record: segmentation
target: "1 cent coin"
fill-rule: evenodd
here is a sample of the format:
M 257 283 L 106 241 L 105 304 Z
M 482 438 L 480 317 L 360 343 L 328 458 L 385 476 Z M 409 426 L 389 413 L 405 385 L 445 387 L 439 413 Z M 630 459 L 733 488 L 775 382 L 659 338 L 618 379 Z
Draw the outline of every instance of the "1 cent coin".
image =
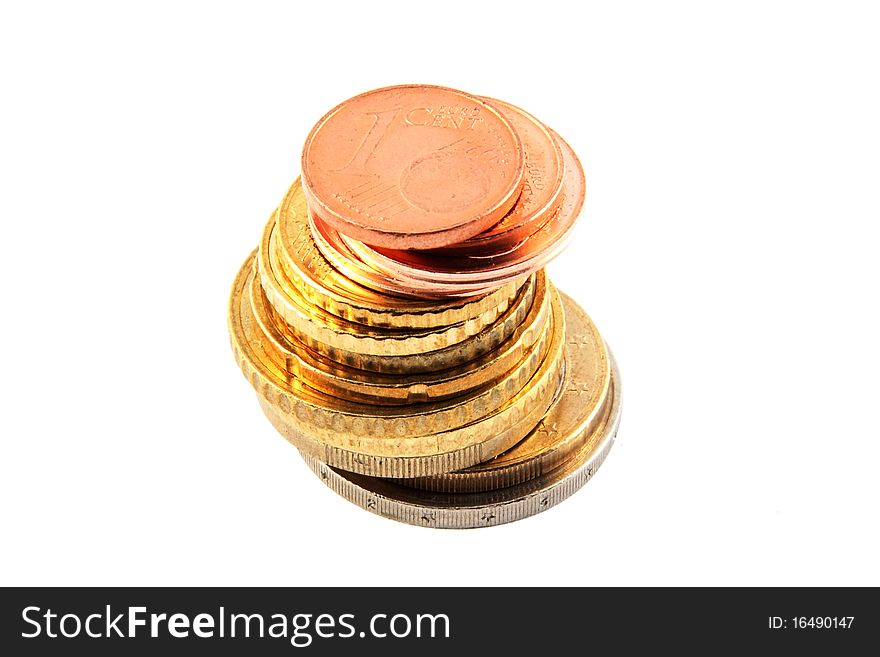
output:
M 424 249 L 440 247 L 465 240 L 495 225 L 517 203 L 523 183 L 524 161 L 520 139 L 504 115 L 481 98 L 453 89 L 423 85 L 406 85 L 373 90 L 342 103 L 322 118 L 307 137 L 302 156 L 302 184 L 313 213 L 342 233 L 368 244 L 399 249 Z
M 524 182 L 521 194 L 512 209 L 496 224 L 485 231 L 461 243 L 441 248 L 436 252 L 442 255 L 481 252 L 491 249 L 499 253 L 517 246 L 520 241 L 533 233 L 551 218 L 561 204 L 565 169 L 562 150 L 559 143 L 547 126 L 523 110 L 511 104 L 495 99 L 486 99 L 508 119 L 522 141 L 525 169 Z

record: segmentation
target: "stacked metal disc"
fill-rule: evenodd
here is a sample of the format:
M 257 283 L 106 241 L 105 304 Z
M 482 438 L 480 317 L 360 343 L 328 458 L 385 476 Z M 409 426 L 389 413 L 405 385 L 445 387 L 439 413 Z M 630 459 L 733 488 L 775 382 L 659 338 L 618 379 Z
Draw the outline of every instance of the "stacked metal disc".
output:
M 303 147 L 302 172 L 268 221 L 259 246 L 239 270 L 230 298 L 229 321 L 235 359 L 255 390 L 264 413 L 280 433 L 296 446 L 320 479 L 342 496 L 375 513 L 416 525 L 446 528 L 493 526 L 540 512 L 565 499 L 590 479 L 610 449 L 619 419 L 619 376 L 606 345 L 585 311 L 550 283 L 543 266 L 565 246 L 584 200 L 584 177 L 578 158 L 561 138 L 534 117 L 509 104 L 442 87 L 409 85 L 375 90 L 343 102 L 318 122 Z

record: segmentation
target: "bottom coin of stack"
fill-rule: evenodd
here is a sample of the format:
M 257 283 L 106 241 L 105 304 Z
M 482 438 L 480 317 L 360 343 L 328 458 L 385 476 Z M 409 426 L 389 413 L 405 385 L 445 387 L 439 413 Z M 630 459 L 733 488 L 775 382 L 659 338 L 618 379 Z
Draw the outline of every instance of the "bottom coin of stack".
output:
M 260 246 L 241 267 L 230 296 L 230 331 L 235 359 L 256 391 L 263 411 L 279 432 L 299 449 L 308 465 L 325 484 L 354 503 L 377 514 L 416 525 L 443 528 L 465 528 L 497 525 L 538 513 L 565 499 L 592 477 L 611 447 L 619 419 L 619 376 L 612 357 L 592 321 L 576 303 L 555 289 L 543 269 L 479 296 L 443 300 L 405 299 L 363 287 L 327 263 L 313 238 L 301 184 L 297 180 L 267 224 Z

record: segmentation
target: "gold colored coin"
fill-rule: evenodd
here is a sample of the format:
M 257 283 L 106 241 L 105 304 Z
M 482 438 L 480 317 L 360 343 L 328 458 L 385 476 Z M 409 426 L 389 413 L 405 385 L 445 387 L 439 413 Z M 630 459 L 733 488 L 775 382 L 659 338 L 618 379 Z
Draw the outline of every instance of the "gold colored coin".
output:
M 421 489 L 445 492 L 476 492 L 494 490 L 519 484 L 550 472 L 567 460 L 594 432 L 605 419 L 610 403 L 611 368 L 607 348 L 597 329 L 587 314 L 570 298 L 560 293 L 566 315 L 565 371 L 562 394 L 544 418 L 524 440 L 506 452 L 488 461 L 459 472 L 451 472 L 433 477 L 410 480 L 405 483 Z
M 349 401 L 385 405 L 398 405 L 440 400 L 463 395 L 495 384 L 513 369 L 533 349 L 543 358 L 550 343 L 550 333 L 546 330 L 550 312 L 550 300 L 555 291 L 545 277 L 538 277 L 535 296 L 528 314 L 513 335 L 496 348 L 476 360 L 459 367 L 415 375 L 373 373 L 339 364 L 307 348 L 283 324 L 279 325 L 272 316 L 261 287 L 255 277 L 250 294 L 254 318 L 268 341 L 267 352 L 284 371 L 303 380 L 309 386 L 323 393 Z
M 494 412 L 523 389 L 544 361 L 544 354 L 531 350 L 518 365 L 501 380 L 475 394 L 434 403 L 414 404 L 403 407 L 384 407 L 354 403 L 325 395 L 307 386 L 303 381 L 278 367 L 278 359 L 272 357 L 272 342 L 261 328 L 253 312 L 252 291 L 261 291 L 253 272 L 249 272 L 241 297 L 239 310 L 240 326 L 240 342 L 248 344 L 255 358 L 250 363 L 258 372 L 260 383 L 256 388 L 271 400 L 277 398 L 284 411 L 284 403 L 281 398 L 287 398 L 295 422 L 302 419 L 298 415 L 307 415 L 316 421 L 307 430 L 321 439 L 328 440 L 347 433 L 357 434 L 356 425 L 368 426 L 367 436 L 389 436 L 397 439 L 410 438 L 451 430 L 474 422 Z M 556 335 L 553 343 L 556 347 L 549 355 L 561 369 L 562 347 L 561 335 Z M 557 317 L 561 315 L 561 306 L 557 297 L 553 296 L 553 311 Z
M 523 321 L 532 303 L 537 277 L 546 276 L 543 271 L 538 273 L 521 287 L 513 304 L 498 316 L 494 310 L 485 311 L 484 317 L 447 327 L 417 331 L 392 330 L 360 325 L 343 320 L 309 304 L 285 279 L 276 262 L 270 239 L 264 239 L 259 250 L 257 267 L 264 292 L 273 310 L 296 338 L 315 351 L 339 363 L 366 370 L 389 373 L 423 372 L 455 367 L 482 355 L 504 342 Z M 486 326 L 487 317 L 495 319 Z
M 378 292 L 354 282 L 331 265 L 317 247 L 308 222 L 308 211 L 300 177 L 291 186 L 270 222 L 277 222 L 275 245 L 278 250 L 278 264 L 286 276 L 310 303 L 346 320 L 371 326 L 417 330 L 448 326 L 483 317 L 489 310 L 503 312 L 516 296 L 518 284 L 510 283 L 481 296 L 457 300 L 440 300 L 406 299 Z
M 469 467 L 504 451 L 517 442 L 534 427 L 523 424 L 524 417 L 537 422 L 549 407 L 562 380 L 564 321 L 558 296 L 553 297 L 552 341 L 548 353 L 530 379 L 523 386 L 521 372 L 530 370 L 534 352 L 486 398 L 482 401 L 488 409 L 500 398 L 503 403 L 484 417 L 474 418 L 480 412 L 478 403 L 468 410 L 461 404 L 416 404 L 404 409 L 405 414 L 386 408 L 345 403 L 318 393 L 281 370 L 265 352 L 260 332 L 250 311 L 249 283 L 254 273 L 252 256 L 241 269 L 231 296 L 229 319 L 234 353 L 239 366 L 257 391 L 264 411 L 279 431 L 304 452 L 344 469 L 381 476 L 423 476 Z
M 449 326 L 418 330 L 387 329 L 364 326 L 339 318 L 308 302 L 297 288 L 286 281 L 277 258 L 277 252 L 272 246 L 275 232 L 270 225 L 264 234 L 258 257 L 258 269 L 268 300 L 294 332 L 316 342 L 325 344 L 330 348 L 360 354 L 378 356 L 390 356 L 419 354 L 444 348 L 465 340 L 479 332 L 498 318 L 498 308 L 489 309 L 482 317 Z

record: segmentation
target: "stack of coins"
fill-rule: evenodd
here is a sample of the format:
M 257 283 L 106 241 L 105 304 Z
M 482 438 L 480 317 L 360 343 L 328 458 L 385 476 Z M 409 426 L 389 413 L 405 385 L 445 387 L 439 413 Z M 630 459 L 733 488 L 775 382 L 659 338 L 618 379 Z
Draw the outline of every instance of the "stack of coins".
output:
M 409 84 L 375 90 L 343 102 L 318 121 L 304 145 L 302 171 L 266 224 L 258 249 L 248 257 L 235 279 L 230 300 L 229 323 L 235 359 L 255 389 L 264 413 L 280 433 L 298 448 L 310 468 L 334 491 L 376 514 L 421 526 L 452 528 L 492 526 L 538 513 L 565 499 L 591 478 L 612 445 L 620 415 L 619 375 L 607 347 L 585 311 L 550 283 L 543 267 L 567 244 L 585 196 L 584 176 L 575 152 L 553 131 L 514 105 L 446 88 Z

